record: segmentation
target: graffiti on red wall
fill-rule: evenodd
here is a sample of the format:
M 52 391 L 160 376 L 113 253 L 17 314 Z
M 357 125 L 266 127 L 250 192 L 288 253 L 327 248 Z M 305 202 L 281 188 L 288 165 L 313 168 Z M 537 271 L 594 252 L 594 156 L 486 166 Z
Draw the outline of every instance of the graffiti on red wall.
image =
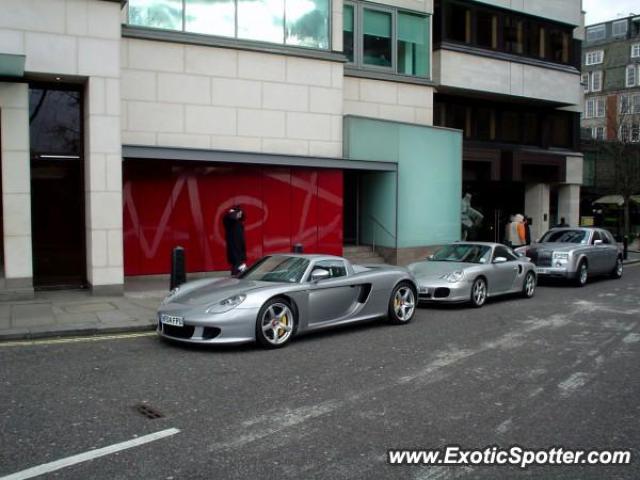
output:
M 246 213 L 245 229 L 248 263 L 252 263 L 262 256 L 270 253 L 289 252 L 294 244 L 301 243 L 306 253 L 323 253 L 340 255 L 342 251 L 343 207 L 343 179 L 341 170 L 244 166 L 207 166 L 166 162 L 126 161 L 124 167 L 124 266 L 126 275 L 169 273 L 171 250 L 178 245 L 185 248 L 187 268 L 188 272 L 227 270 L 222 217 L 229 207 L 239 204 Z

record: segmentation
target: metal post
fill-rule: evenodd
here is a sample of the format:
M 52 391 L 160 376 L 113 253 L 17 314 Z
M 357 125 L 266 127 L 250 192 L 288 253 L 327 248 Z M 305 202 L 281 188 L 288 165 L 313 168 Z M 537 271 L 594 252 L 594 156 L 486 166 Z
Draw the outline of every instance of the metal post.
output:
M 626 260 L 628 259 L 628 245 L 629 241 L 628 236 L 625 235 L 623 238 L 623 259 Z
M 172 250 L 171 265 L 170 290 L 172 290 L 187 282 L 186 281 L 186 271 L 185 252 L 183 247 L 177 246 Z
M 293 245 L 292 250 L 293 253 L 303 253 L 303 246 L 301 243 L 297 243 Z

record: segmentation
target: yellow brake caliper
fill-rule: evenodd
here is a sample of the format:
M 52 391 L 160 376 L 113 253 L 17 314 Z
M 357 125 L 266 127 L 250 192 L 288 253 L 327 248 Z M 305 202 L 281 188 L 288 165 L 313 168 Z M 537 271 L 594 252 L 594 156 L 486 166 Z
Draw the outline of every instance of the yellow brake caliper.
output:
M 288 317 L 285 315 L 283 315 L 280 324 L 285 326 L 285 328 L 288 324 Z M 278 331 L 278 337 L 279 337 L 283 336 L 286 331 L 284 328 L 280 328 L 279 326 Z

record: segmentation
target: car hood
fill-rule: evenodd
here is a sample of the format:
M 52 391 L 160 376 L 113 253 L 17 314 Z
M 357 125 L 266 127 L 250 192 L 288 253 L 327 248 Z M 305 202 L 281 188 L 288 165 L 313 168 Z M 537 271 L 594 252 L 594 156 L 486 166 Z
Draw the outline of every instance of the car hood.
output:
M 568 252 L 576 249 L 582 247 L 586 246 L 586 245 L 574 243 L 552 242 L 545 243 L 534 244 L 529 247 L 528 251 L 533 251 L 538 252 L 542 251 L 557 252 Z
M 222 278 L 213 280 L 192 282 L 184 285 L 185 293 L 180 293 L 169 303 L 177 303 L 185 305 L 194 306 L 209 305 L 223 300 L 231 296 L 239 294 L 246 293 L 262 288 L 272 287 L 277 284 L 273 282 L 264 282 L 231 278 Z
M 409 265 L 409 269 L 418 279 L 425 278 L 438 278 L 445 274 L 452 273 L 450 272 L 465 270 L 479 265 L 480 264 L 475 264 L 460 262 L 423 261 Z

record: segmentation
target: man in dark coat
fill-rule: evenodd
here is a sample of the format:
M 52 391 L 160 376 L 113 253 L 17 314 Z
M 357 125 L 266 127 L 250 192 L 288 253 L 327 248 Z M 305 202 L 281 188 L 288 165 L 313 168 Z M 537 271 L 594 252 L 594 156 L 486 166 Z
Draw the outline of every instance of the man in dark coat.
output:
M 227 260 L 231 267 L 231 274 L 234 276 L 246 269 L 245 260 L 246 262 L 246 251 L 244 231 L 244 211 L 238 206 L 234 206 L 223 216 L 223 224 L 225 229 L 225 233 Z

